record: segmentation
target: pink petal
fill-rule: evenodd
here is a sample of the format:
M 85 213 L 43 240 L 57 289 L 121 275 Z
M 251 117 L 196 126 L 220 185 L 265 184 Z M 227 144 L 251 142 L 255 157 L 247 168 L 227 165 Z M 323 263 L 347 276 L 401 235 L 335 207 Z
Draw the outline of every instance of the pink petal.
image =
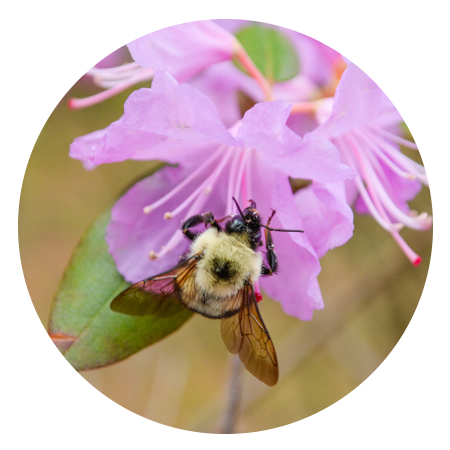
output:
M 289 116 L 292 106 L 290 103 L 281 101 L 271 101 L 269 102 L 259 103 L 246 112 L 238 132 L 238 137 L 242 138 L 245 142 L 246 146 L 255 148 L 267 154 L 281 157 L 294 152 L 301 145 L 302 139 L 286 126 L 286 121 Z
M 189 84 L 197 89 L 209 98 L 214 104 L 225 126 L 229 127 L 242 118 L 238 102 L 238 90 L 242 91 L 256 100 L 258 94 L 263 101 L 263 95 L 260 88 L 254 80 L 236 68 L 236 66 L 230 61 L 224 61 L 209 67 L 190 80 Z
M 277 27 L 295 46 L 300 62 L 300 70 L 301 74 L 316 84 L 323 86 L 330 82 L 334 74 L 335 66 L 342 60 L 342 56 L 337 52 L 323 43 L 308 36 L 287 28 Z
M 354 228 L 353 223 L 353 213 L 346 200 L 345 190 L 345 186 L 343 182 L 324 184 L 314 182 L 309 186 L 298 191 L 294 196 L 295 202 L 303 222 L 303 227 L 319 258 L 320 258 L 329 250 L 338 246 L 342 245 L 352 237 Z
M 272 232 L 274 242 L 280 268 L 278 273 L 261 279 L 261 285 L 270 297 L 280 302 L 285 312 L 304 320 L 311 320 L 314 309 L 323 309 L 323 302 L 316 278 L 320 271 L 320 263 L 306 233 L 296 233 Z M 287 177 L 273 171 L 267 163 L 259 157 L 255 157 L 252 163 L 254 170 L 252 187 L 250 195 L 256 201 L 257 209 L 266 220 L 270 214 L 272 208 L 277 211 L 271 223 L 273 228 L 298 229 L 303 229 L 302 219 L 295 204 L 292 192 Z
M 339 151 L 331 142 L 311 134 L 307 135 L 304 141 L 285 124 L 291 109 L 290 103 L 279 101 L 272 101 L 258 104 L 246 112 L 237 135 L 245 141 L 245 145 L 261 151 L 274 167 L 295 178 L 311 179 L 322 183 L 333 182 L 354 177 L 355 173 L 352 169 L 341 163 Z
M 95 165 L 94 160 L 95 160 L 95 156 L 98 150 L 102 145 L 103 138 L 106 131 L 106 129 L 98 130 L 83 136 L 75 138 L 73 142 L 70 145 L 69 157 L 80 160 L 85 164 L 89 164 L 91 167 Z
M 166 244 L 179 227 L 179 221 L 164 221 L 164 211 L 158 214 L 144 214 L 143 208 L 168 193 L 173 187 L 184 179 L 186 175 L 186 169 L 166 167 L 153 175 L 137 183 L 123 196 L 117 201 L 112 210 L 111 220 L 107 228 L 106 237 L 110 252 L 116 263 L 117 270 L 130 282 L 136 282 L 157 274 L 175 265 L 178 261 L 179 256 L 188 249 L 188 242 L 183 240 L 176 252 L 168 253 L 166 257 L 153 261 L 148 258 L 151 250 L 158 252 L 162 246 Z M 167 208 L 175 207 L 177 203 L 177 197 L 167 204 Z
M 198 72 L 212 64 L 232 58 L 236 41 L 233 35 L 211 21 L 198 21 L 177 25 L 153 32 L 129 43 L 128 47 L 134 60 L 142 67 L 150 67 L 156 70 L 167 70 L 178 80 L 183 81 L 188 79 Z
M 124 122 L 125 126 L 133 129 L 148 132 L 175 139 L 192 139 L 205 138 L 230 145 L 240 145 L 240 141 L 231 136 L 223 124 L 213 103 L 203 94 L 188 84 L 179 85 L 173 77 L 166 72 L 156 72 L 151 89 L 140 89 L 132 93 L 125 104 Z
M 323 137 L 330 138 L 338 136 L 354 128 L 359 127 L 384 115 L 392 116 L 396 111 L 391 102 L 375 82 L 353 63 L 349 62 L 349 64 L 343 75 L 336 91 L 332 111 L 330 116 L 314 133 Z
M 96 165 L 123 161 L 128 159 L 141 160 L 159 160 L 171 163 L 188 165 L 192 166 L 199 163 L 203 160 L 202 151 L 209 153 L 212 147 L 217 147 L 214 143 L 201 139 L 185 141 L 170 139 L 157 134 L 144 131 L 135 130 L 125 127 L 121 118 L 106 128 L 75 139 L 71 145 L 69 155 L 73 158 L 81 160 L 85 164 Z

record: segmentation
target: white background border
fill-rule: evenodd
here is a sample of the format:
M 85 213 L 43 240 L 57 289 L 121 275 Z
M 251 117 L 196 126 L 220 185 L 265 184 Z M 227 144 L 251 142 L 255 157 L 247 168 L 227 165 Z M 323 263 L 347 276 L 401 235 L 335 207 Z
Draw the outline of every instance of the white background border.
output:
M 2 364 L 1 440 L 5 449 L 51 447 L 68 449 L 165 448 L 244 448 L 290 446 L 319 449 L 344 446 L 348 449 L 397 448 L 443 448 L 448 440 L 446 413 L 449 397 L 448 339 L 449 295 L 446 283 L 449 277 L 449 133 L 450 77 L 448 12 L 444 1 L 411 2 L 402 0 L 352 1 L 311 0 L 307 2 L 278 0 L 268 1 L 229 0 L 218 3 L 197 0 L 148 2 L 103 0 L 67 2 L 42 0 L 11 3 L 3 8 L 1 109 L 3 130 L 2 211 L 2 246 L 3 302 L 1 326 Z M 435 223 L 432 261 L 423 297 L 406 332 L 389 357 L 367 381 L 339 402 L 317 414 L 294 424 L 265 432 L 229 436 L 193 433 L 162 426 L 134 414 L 114 403 L 91 386 L 64 361 L 50 342 L 33 308 L 23 279 L 17 243 L 17 216 L 21 185 L 29 156 L 42 127 L 60 99 L 81 75 L 100 59 L 123 44 L 151 31 L 181 22 L 211 18 L 239 18 L 274 23 L 303 32 L 329 45 L 352 60 L 374 79 L 397 107 L 411 130 L 420 150 L 430 179 Z

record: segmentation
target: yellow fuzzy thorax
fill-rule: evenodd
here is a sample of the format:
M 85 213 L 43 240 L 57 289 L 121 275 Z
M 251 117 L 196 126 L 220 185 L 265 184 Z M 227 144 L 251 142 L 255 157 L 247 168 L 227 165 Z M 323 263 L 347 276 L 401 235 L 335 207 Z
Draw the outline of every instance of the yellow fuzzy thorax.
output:
M 202 257 L 197 264 L 197 268 L 195 280 L 198 289 L 206 294 L 211 294 L 222 297 L 228 297 L 237 293 L 243 286 L 246 280 L 251 279 L 254 283 L 260 275 L 262 263 L 262 258 L 261 254 L 251 249 L 245 235 L 231 234 L 220 232 L 213 228 L 209 228 L 199 236 L 191 245 L 191 255 L 202 253 Z M 216 274 L 215 269 L 226 264 L 229 270 L 229 278 L 225 279 L 220 279 Z

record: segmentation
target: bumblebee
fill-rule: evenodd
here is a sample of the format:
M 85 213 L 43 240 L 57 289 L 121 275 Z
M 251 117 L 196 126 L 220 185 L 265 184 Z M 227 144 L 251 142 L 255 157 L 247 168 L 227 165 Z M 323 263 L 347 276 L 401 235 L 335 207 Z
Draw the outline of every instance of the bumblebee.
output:
M 262 222 L 254 201 L 242 211 L 234 197 L 239 213 L 219 220 L 210 212 L 193 216 L 182 224 L 181 230 L 191 242 L 189 252 L 181 258 L 181 262 L 171 269 L 158 275 L 150 277 L 127 288 L 112 301 L 110 308 L 114 311 L 131 315 L 140 316 L 156 314 L 162 317 L 168 317 L 179 312 L 181 304 L 188 309 L 210 318 L 221 319 L 221 334 L 226 347 L 230 352 L 238 355 L 248 371 L 261 381 L 270 386 L 276 385 L 278 378 L 278 364 L 275 348 L 259 311 L 255 294 L 254 284 L 260 276 L 271 276 L 277 272 L 278 263 L 271 232 L 275 231 L 290 232 L 304 232 L 300 230 L 271 229 L 270 222 L 277 211 L 273 211 L 266 226 Z M 263 245 L 261 230 L 264 227 L 266 255 L 264 262 L 261 252 L 256 250 Z M 194 227 L 205 224 L 205 232 L 193 232 Z M 226 220 L 224 227 L 219 224 Z

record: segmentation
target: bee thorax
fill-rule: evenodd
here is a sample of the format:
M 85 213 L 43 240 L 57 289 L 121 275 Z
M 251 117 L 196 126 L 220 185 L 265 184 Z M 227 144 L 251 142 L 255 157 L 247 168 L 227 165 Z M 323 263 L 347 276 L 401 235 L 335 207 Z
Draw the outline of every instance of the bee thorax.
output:
M 217 297 L 227 297 L 234 296 L 243 286 L 247 279 L 251 279 L 255 282 L 260 274 L 262 262 L 261 254 L 252 250 L 250 247 L 227 233 L 210 228 L 199 236 L 192 244 L 191 249 L 192 254 L 202 252 L 204 257 L 197 263 L 196 282 L 197 288 L 206 294 L 213 295 Z
M 236 268 L 231 261 L 225 261 L 215 260 L 213 263 L 213 276 L 216 276 L 218 280 L 229 280 L 236 276 L 237 272 Z

